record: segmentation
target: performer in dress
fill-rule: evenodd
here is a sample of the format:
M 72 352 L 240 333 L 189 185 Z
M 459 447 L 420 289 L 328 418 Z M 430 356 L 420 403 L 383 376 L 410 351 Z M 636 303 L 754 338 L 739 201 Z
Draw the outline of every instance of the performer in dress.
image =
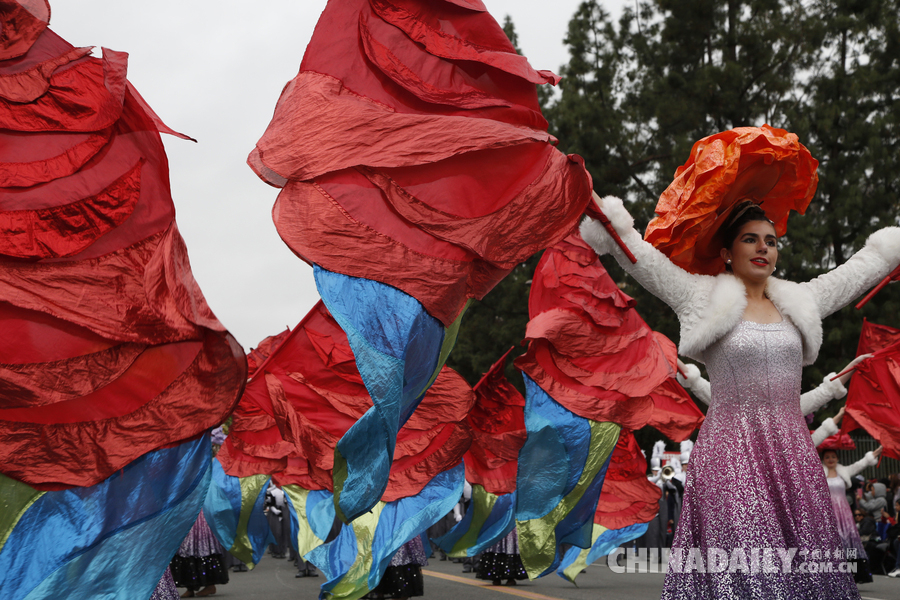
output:
M 193 526 L 181 545 L 171 563 L 171 570 L 176 586 L 188 588 L 180 597 L 204 597 L 216 594 L 216 585 L 227 584 L 229 580 L 228 571 L 224 563 L 224 551 L 211 530 L 201 510 Z
M 408 542 L 402 545 L 392 558 L 390 563 L 377 587 L 367 594 L 364 598 L 378 600 L 392 599 L 407 600 L 411 597 L 424 596 L 424 582 L 421 568 L 429 563 L 421 537 L 417 536 Z
M 508 586 L 516 585 L 516 581 L 527 579 L 527 575 L 520 557 L 517 532 L 515 528 L 501 540 L 483 552 L 481 558 L 476 567 L 476 575 L 477 579 L 490 580 L 494 586 L 501 585 L 504 579 Z
M 847 467 L 838 463 L 837 451 L 830 449 L 822 450 L 821 458 L 830 494 L 832 508 L 836 519 L 838 531 L 844 550 L 851 550 L 850 554 L 845 553 L 849 560 L 854 560 L 858 566 L 854 575 L 857 583 L 866 583 L 873 582 L 867 556 L 855 524 L 854 516 L 846 496 L 846 490 L 851 487 L 851 478 L 868 467 L 876 465 L 883 449 L 879 447 L 873 452 L 869 452 L 860 460 Z
M 779 253 L 775 226 L 767 217 L 769 198 L 778 196 L 768 190 L 752 198 L 763 201 L 765 212 L 754 201 L 742 202 L 734 181 L 748 183 L 738 169 L 716 190 L 705 190 L 705 200 L 720 198 L 735 201 L 733 208 L 710 214 L 718 231 L 710 234 L 705 246 L 695 244 L 697 252 L 720 256 L 719 269 L 727 265 L 728 272 L 708 276 L 679 266 L 633 230 L 633 220 L 618 198 L 594 199 L 638 261 L 632 265 L 600 223 L 589 218 L 581 226 L 582 237 L 600 254 L 611 254 L 640 284 L 675 310 L 681 325 L 679 353 L 706 364 L 711 379 L 711 404 L 693 452 L 681 517 L 661 598 L 716 598 L 843 599 L 860 597 L 854 581 L 834 557 L 841 544 L 818 458 L 800 409 L 801 368 L 815 361 L 822 341 L 821 319 L 840 309 L 889 273 L 900 263 L 900 229 L 891 226 L 871 235 L 865 247 L 843 265 L 807 283 L 797 284 L 772 277 Z M 808 152 L 787 132 L 766 128 L 744 128 L 702 140 L 693 150 L 699 154 L 732 138 L 752 138 L 757 148 L 768 142 L 773 151 L 756 166 L 805 178 L 801 185 L 807 204 L 815 188 L 815 160 L 810 175 Z M 778 163 L 797 159 L 801 150 L 807 154 L 801 169 Z M 803 571 L 808 561 L 829 563 L 815 573 Z M 676 183 L 683 185 L 694 162 L 678 171 Z M 776 217 L 784 234 L 787 214 Z M 779 182 L 772 190 L 786 194 Z M 692 209 L 682 202 L 678 210 Z

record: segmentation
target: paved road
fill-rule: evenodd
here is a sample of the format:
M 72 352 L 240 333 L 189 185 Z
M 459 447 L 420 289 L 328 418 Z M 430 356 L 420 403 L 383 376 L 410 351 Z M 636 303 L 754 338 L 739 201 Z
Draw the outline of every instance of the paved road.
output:
M 664 575 L 658 574 L 615 574 L 604 565 L 596 564 L 588 567 L 587 572 L 579 576 L 577 587 L 554 575 L 530 582 L 525 581 L 514 587 L 494 587 L 461 572 L 461 564 L 432 560 L 425 570 L 425 600 L 512 600 L 519 598 L 536 600 L 659 600 Z M 266 556 L 254 571 L 231 574 L 231 582 L 224 586 L 219 586 L 215 598 L 228 598 L 238 600 L 313 600 L 317 597 L 323 578 L 294 578 L 295 571 L 291 562 Z M 897 600 L 900 596 L 900 580 L 876 575 L 875 582 L 860 587 L 863 600 Z

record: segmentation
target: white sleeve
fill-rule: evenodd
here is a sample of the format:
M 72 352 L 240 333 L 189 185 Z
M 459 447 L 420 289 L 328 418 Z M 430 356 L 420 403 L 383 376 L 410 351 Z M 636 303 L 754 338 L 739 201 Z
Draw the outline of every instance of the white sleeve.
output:
M 698 285 L 702 281 L 712 277 L 690 273 L 672 263 L 668 257 L 644 240 L 633 227 L 633 219 L 625 208 L 621 199 L 611 196 L 602 199 L 603 211 L 625 244 L 637 259 L 637 263 L 632 263 L 600 222 L 588 217 L 581 224 L 580 231 L 583 239 L 600 255 L 611 254 L 617 261 L 641 286 L 667 304 L 679 315 L 688 308 L 697 304 L 704 289 L 708 289 L 709 285 Z
M 832 418 L 826 418 L 823 422 L 811 435 L 814 446 L 818 447 L 824 440 L 838 432 L 839 428 L 834 422 Z
M 800 400 L 801 413 L 805 416 L 814 412 L 832 400 L 844 397 L 847 393 L 847 389 L 839 379 L 832 380 L 836 373 L 830 373 L 824 378 L 823 383 L 807 393 L 801 395 Z
M 864 457 L 858 461 L 850 465 L 845 467 L 849 479 L 861 472 L 867 467 L 874 466 L 878 463 L 878 460 L 871 451 L 866 453 Z
M 685 364 L 685 377 L 678 373 L 676 374 L 676 378 L 679 384 L 691 390 L 699 400 L 708 405 L 711 403 L 711 387 L 709 382 L 702 377 L 699 368 L 693 364 Z
M 824 318 L 842 308 L 879 282 L 896 268 L 900 262 L 900 227 L 886 227 L 872 234 L 863 248 L 843 264 L 809 282 L 801 284 L 811 293 L 818 305 L 820 318 Z

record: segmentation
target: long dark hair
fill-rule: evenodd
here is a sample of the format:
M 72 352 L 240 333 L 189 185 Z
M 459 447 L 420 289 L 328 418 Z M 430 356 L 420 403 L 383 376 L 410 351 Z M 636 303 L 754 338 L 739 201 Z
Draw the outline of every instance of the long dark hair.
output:
M 732 210 L 730 217 L 722 231 L 722 236 L 723 248 L 730 250 L 741 229 L 746 223 L 754 221 L 764 221 L 774 225 L 774 224 L 766 215 L 764 210 L 756 203 L 749 199 L 738 202 Z M 726 264 L 726 271 L 731 271 L 731 265 Z

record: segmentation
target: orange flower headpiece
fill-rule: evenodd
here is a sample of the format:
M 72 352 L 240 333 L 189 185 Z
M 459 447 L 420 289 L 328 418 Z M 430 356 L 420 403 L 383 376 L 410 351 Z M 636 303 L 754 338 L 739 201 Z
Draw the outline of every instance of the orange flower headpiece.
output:
M 719 255 L 722 246 L 720 231 L 731 216 L 732 208 L 741 201 L 749 199 L 761 206 L 775 227 L 777 236 L 785 235 L 790 209 L 803 214 L 814 194 L 818 183 L 817 169 L 818 163 L 794 133 L 764 125 L 760 127 L 741 127 L 706 137 L 694 144 L 688 161 L 677 169 L 674 180 L 662 194 L 656 208 L 656 216 L 648 226 L 644 237 L 679 266 L 693 273 L 715 275 L 725 270 Z

